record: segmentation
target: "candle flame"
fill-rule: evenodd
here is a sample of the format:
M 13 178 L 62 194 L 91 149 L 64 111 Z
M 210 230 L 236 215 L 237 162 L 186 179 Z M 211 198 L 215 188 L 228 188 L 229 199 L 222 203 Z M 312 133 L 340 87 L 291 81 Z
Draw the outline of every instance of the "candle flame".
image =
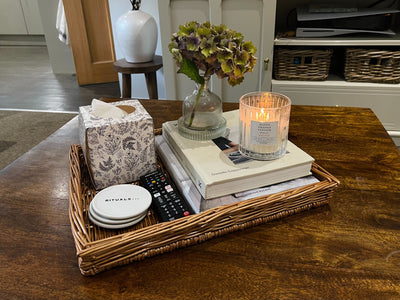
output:
M 256 114 L 256 118 L 254 118 L 258 121 L 269 121 L 270 117 L 270 113 L 269 111 L 265 112 L 264 108 L 261 108 L 260 112 L 257 111 Z

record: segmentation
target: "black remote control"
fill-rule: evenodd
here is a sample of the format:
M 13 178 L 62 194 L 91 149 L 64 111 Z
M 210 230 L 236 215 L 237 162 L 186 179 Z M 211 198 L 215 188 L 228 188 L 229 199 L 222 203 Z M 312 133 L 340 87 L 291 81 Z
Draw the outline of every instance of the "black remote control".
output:
M 153 199 L 152 206 L 163 222 L 170 221 L 186 216 L 193 214 L 193 211 L 189 205 L 175 189 L 172 183 L 170 182 L 165 173 L 158 169 L 156 171 L 152 172 L 140 177 L 141 182 L 143 187 L 147 189 L 151 194 Z

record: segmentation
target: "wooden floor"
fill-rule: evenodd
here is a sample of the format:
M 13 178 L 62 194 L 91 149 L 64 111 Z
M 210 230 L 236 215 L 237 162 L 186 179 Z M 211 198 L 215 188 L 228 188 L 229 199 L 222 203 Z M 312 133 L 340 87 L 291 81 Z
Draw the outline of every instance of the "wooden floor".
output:
M 79 86 L 75 75 L 65 74 L 59 74 L 55 75 L 52 71 L 46 46 L 0 46 L 0 109 L 20 109 L 37 110 L 60 111 L 78 111 L 79 106 L 90 104 L 93 98 L 106 97 L 120 97 L 119 82 L 102 84 Z

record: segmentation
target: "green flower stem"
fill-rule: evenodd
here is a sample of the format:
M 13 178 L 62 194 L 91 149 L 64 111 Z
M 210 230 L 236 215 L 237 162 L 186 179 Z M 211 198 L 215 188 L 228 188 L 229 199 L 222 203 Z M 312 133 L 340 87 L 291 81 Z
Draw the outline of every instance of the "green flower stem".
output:
M 190 121 L 188 127 L 191 127 L 193 123 L 195 115 L 195 113 L 199 100 L 200 97 L 204 89 L 206 81 L 204 80 L 202 84 L 201 83 L 197 94 L 195 103 L 191 114 Z

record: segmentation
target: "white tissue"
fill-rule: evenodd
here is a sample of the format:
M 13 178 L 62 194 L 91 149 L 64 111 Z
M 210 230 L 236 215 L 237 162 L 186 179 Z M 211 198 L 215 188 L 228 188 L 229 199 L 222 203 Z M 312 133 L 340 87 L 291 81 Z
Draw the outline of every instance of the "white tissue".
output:
M 109 103 L 104 102 L 97 99 L 93 99 L 92 102 L 91 106 L 92 110 L 92 114 L 96 116 L 96 117 L 103 118 L 120 119 L 129 114 L 125 111 L 116 106 Z

